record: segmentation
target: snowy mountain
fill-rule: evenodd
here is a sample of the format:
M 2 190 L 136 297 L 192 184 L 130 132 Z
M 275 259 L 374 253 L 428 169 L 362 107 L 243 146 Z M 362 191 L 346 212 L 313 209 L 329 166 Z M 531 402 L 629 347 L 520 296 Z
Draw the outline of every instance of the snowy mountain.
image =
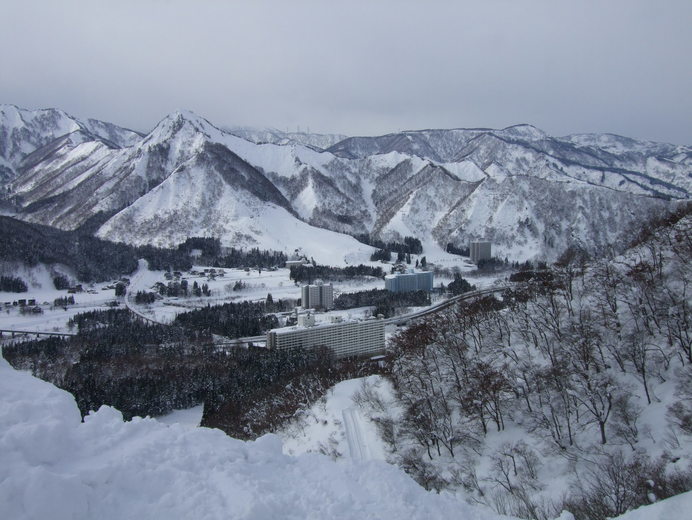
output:
M 221 128 L 227 132 L 257 144 L 262 144 L 266 143 L 282 145 L 293 144 L 298 144 L 321 150 L 326 149 L 347 138 L 349 136 L 338 134 L 318 134 L 307 132 L 286 132 L 272 128 L 264 129 L 249 127 L 234 126 Z
M 344 262 L 344 252 L 349 252 L 349 257 L 367 259 L 371 249 L 350 237 L 312 227 L 297 218 L 288 200 L 262 172 L 231 151 L 233 147 L 251 157 L 253 144 L 219 130 L 205 120 L 190 113 L 177 112 L 165 118 L 146 136 L 130 147 L 116 149 L 100 140 L 89 140 L 81 130 L 76 130 L 41 147 L 24 158 L 22 175 L 12 185 L 13 192 L 21 197 L 21 218 L 67 229 L 74 229 L 100 213 L 112 216 L 97 233 L 102 237 L 137 244 L 175 245 L 191 235 L 221 236 L 225 243 L 246 246 L 258 246 L 292 252 L 310 243 L 313 256 L 321 250 L 323 259 Z M 256 162 L 281 172 L 281 156 L 274 163 L 261 150 Z M 334 260 L 330 244 L 342 253 Z M 277 147 L 281 151 L 290 152 L 290 147 Z M 309 149 L 303 149 L 304 153 L 317 154 Z
M 172 245 L 192 234 L 220 236 L 227 244 L 267 247 L 289 251 L 302 246 L 307 237 L 322 235 L 327 230 L 349 234 L 367 233 L 388 241 L 414 235 L 427 245 L 444 248 L 448 242 L 464 247 L 470 239 L 492 239 L 495 255 L 513 260 L 536 258 L 554 259 L 571 244 L 596 252 L 628 241 L 632 229 L 648 218 L 668 212 L 692 193 L 692 147 L 642 142 L 613 135 L 577 135 L 556 139 L 527 124 L 499 130 L 471 129 L 408 131 L 384 136 L 347 138 L 322 151 L 329 139 L 300 139 L 293 134 L 234 130 L 236 136 L 189 112 L 177 112 L 163 119 L 146 137 L 102 123 L 82 124 L 53 110 L 51 124 L 21 125 L 5 115 L 0 135 L 6 143 L 1 150 L 7 179 L 15 179 L 5 187 L 18 218 L 72 230 L 98 214 L 108 217 L 98 236 L 127 242 Z M 38 121 L 47 115 L 11 108 L 2 113 L 22 114 L 22 121 Z M 347 247 L 355 247 L 351 238 L 330 234 L 328 239 Z
M 130 146 L 143 137 L 136 132 L 112 124 L 92 119 L 81 121 L 58 109 L 28 110 L 11 105 L 0 105 L 0 183 L 4 183 L 15 178 L 21 163 L 25 157 L 38 149 L 72 133 L 80 133 L 82 139 L 90 141 L 102 141 L 112 147 L 123 147 Z

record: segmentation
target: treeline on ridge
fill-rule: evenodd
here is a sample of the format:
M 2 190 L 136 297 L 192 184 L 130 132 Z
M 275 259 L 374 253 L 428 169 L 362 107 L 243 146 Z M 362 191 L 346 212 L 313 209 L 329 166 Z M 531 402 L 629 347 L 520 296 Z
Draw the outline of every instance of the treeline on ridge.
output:
M 211 333 L 234 338 L 260 335 L 271 329 L 279 326 L 278 320 L 275 315 L 267 314 L 267 302 L 254 302 L 245 301 L 237 303 L 225 303 L 221 305 L 210 306 L 177 315 L 173 323 L 183 327 L 207 331 Z M 294 307 L 296 303 L 283 300 L 275 301 L 271 300 L 271 312 L 278 312 L 284 310 L 289 310 Z
M 298 283 L 302 282 L 311 283 L 316 280 L 321 280 L 326 281 L 330 280 L 335 281 L 369 276 L 379 278 L 383 277 L 384 273 L 381 267 L 372 267 L 361 264 L 356 266 L 348 266 L 344 268 L 335 267 L 320 265 L 310 265 L 292 266 L 290 269 L 290 279 Z
M 353 308 L 369 306 L 376 306 L 372 314 L 375 315 L 381 314 L 385 317 L 390 317 L 394 315 L 397 308 L 413 306 L 424 306 L 430 304 L 430 295 L 425 291 L 416 291 L 395 293 L 384 289 L 374 289 L 370 290 L 362 291 L 351 293 L 344 293 L 335 298 L 334 303 L 335 309 L 342 310 Z
M 369 234 L 368 233 L 353 235 L 358 241 L 379 249 L 403 254 L 422 254 L 423 250 L 422 244 L 420 240 L 414 237 L 409 236 L 405 236 L 403 243 L 394 241 L 386 242 L 379 239 L 371 238 Z
M 287 259 L 287 255 L 280 251 L 262 250 L 258 248 L 252 248 L 248 250 L 232 248 L 221 248 L 220 238 L 204 237 L 192 237 L 178 245 L 178 250 L 189 254 L 194 250 L 198 250 L 202 253 L 199 259 L 200 263 L 214 267 L 229 268 L 249 267 L 254 268 L 264 268 L 284 266 Z

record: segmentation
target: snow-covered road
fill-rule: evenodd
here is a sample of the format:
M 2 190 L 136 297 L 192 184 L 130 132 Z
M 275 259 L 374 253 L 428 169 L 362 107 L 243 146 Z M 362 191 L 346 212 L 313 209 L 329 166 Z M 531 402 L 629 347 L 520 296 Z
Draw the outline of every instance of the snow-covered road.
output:
M 132 313 L 149 322 L 166 325 L 167 324 L 157 320 L 155 314 L 150 312 L 147 316 L 140 307 L 135 302 L 136 293 L 140 291 L 145 292 L 150 291 L 150 287 L 158 277 L 157 273 L 149 270 L 149 265 L 147 260 L 143 259 L 139 259 L 138 264 L 138 269 L 132 274 L 125 299 L 125 305 Z
M 351 458 L 355 460 L 368 460 L 372 459 L 369 447 L 365 439 L 362 426 L 362 417 L 358 409 L 352 407 L 342 410 L 345 432 Z

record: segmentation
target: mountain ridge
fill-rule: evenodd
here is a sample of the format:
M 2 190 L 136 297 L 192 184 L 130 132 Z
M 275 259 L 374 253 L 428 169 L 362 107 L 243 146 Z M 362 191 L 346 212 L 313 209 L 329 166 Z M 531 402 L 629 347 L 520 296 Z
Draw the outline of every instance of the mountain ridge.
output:
M 0 148 L 3 163 L 16 164 L 14 180 L 5 183 L 6 199 L 14 204 L 14 217 L 73 230 L 100 212 L 114 215 L 98 231 L 106 239 L 108 231 L 118 229 L 118 241 L 165 245 L 168 236 L 182 237 L 186 223 L 169 221 L 169 227 L 145 226 L 135 219 L 127 228 L 114 224 L 126 215 L 150 215 L 156 208 L 143 209 L 146 195 L 187 164 L 194 164 L 198 185 L 204 185 L 208 176 L 228 169 L 225 184 L 210 183 L 227 194 L 220 207 L 257 207 L 266 203 L 285 209 L 287 217 L 312 226 L 350 235 L 369 233 L 378 238 L 395 241 L 410 235 L 441 249 L 449 243 L 462 246 L 472 239 L 489 238 L 499 256 L 514 260 L 553 259 L 573 244 L 598 253 L 625 239 L 636 222 L 674 209 L 678 201 L 690 200 L 692 189 L 692 149 L 686 146 L 646 142 L 608 134 L 578 134 L 556 139 L 528 123 L 500 129 L 417 130 L 372 137 L 348 137 L 324 149 L 279 135 L 281 143 L 257 143 L 234 134 L 189 111 L 177 111 L 165 117 L 145 136 L 124 130 L 118 143 L 95 134 L 73 121 L 56 116 L 43 126 L 10 124 L 0 118 L 0 143 L 9 135 L 22 135 L 19 146 Z M 254 233 L 271 234 L 271 221 L 242 234 L 236 223 L 202 209 L 209 233 L 230 230 L 221 234 L 236 245 L 273 245 Z M 172 186 L 172 181 L 166 185 L 171 202 L 156 201 L 191 215 L 181 204 L 190 185 Z

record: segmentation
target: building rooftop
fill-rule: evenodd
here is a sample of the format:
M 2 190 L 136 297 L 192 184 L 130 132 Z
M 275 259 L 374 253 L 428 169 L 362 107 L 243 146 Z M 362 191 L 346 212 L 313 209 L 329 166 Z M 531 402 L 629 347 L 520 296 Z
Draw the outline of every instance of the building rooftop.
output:
M 373 317 L 371 317 L 364 320 L 359 320 L 354 318 L 348 319 L 344 319 L 338 322 L 327 322 L 315 323 L 315 325 L 309 326 L 303 326 L 295 325 L 272 329 L 267 332 L 275 332 L 279 334 L 304 330 L 310 330 L 330 327 L 356 323 L 364 323 L 376 321 L 380 319 Z
M 432 273 L 432 271 L 415 271 L 411 269 L 407 272 L 403 273 L 397 273 L 393 274 L 385 275 L 385 279 L 391 279 L 404 276 L 421 275 L 421 274 Z

